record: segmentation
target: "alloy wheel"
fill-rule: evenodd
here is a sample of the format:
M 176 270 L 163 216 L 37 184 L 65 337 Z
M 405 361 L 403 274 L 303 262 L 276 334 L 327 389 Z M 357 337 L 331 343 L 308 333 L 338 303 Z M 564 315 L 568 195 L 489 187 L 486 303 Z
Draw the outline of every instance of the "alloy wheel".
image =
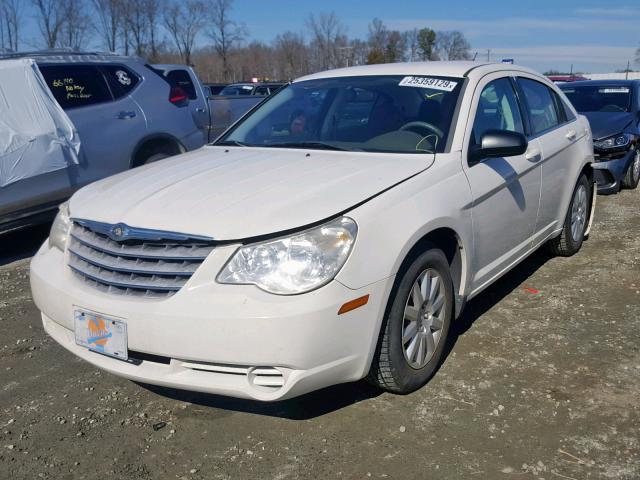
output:
M 579 241 L 581 236 L 583 235 L 587 219 L 587 192 L 584 185 L 579 185 L 574 195 L 571 214 L 571 233 L 574 241 Z
M 432 358 L 441 339 L 444 324 L 446 299 L 443 281 L 438 272 L 433 269 L 427 269 L 418 276 L 413 285 L 405 306 L 402 334 L 403 353 L 408 364 L 415 369 L 419 369 L 425 366 Z

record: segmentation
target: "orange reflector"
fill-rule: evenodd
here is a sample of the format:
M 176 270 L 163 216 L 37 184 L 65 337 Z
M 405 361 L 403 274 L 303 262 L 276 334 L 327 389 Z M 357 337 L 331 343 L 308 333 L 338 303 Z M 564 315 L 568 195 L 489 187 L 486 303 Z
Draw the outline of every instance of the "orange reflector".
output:
M 369 294 L 350 301 L 342 305 L 338 311 L 338 315 L 340 315 L 356 309 L 367 304 L 369 298 Z

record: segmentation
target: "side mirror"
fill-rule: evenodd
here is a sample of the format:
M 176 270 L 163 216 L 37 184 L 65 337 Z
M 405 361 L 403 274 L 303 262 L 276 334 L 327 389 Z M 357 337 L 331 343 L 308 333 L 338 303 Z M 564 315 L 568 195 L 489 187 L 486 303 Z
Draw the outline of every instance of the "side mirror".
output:
M 480 145 L 476 145 L 472 146 L 469 152 L 469 165 L 473 165 L 478 163 L 483 159 L 487 158 L 506 157 L 521 155 L 525 153 L 528 147 L 528 141 L 522 133 L 503 130 L 488 130 L 482 135 Z

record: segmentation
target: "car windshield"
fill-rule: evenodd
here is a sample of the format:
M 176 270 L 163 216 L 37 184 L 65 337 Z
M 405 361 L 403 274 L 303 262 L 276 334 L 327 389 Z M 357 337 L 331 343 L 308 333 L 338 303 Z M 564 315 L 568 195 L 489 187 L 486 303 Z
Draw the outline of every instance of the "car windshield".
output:
M 253 85 L 231 85 L 222 89 L 220 95 L 226 96 L 241 95 L 251 95 L 253 91 Z
M 631 89 L 627 86 L 563 86 L 562 89 L 574 106 L 578 112 L 629 112 L 631 105 Z
M 364 76 L 360 77 L 340 77 L 297 82 L 285 87 L 271 97 L 217 142 L 217 144 L 267 147 L 302 148 L 400 153 L 435 153 L 444 151 L 462 83 L 460 78 L 413 76 Z

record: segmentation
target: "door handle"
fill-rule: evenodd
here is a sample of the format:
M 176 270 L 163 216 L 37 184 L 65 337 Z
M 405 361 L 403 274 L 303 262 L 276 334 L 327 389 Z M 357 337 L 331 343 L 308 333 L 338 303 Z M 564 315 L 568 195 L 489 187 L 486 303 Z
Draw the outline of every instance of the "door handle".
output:
M 577 134 L 575 130 L 571 130 L 566 133 L 566 138 L 569 140 L 575 140 L 577 136 Z
M 525 154 L 526 161 L 527 160 L 531 162 L 536 162 L 540 160 L 541 158 L 541 151 L 537 149 L 533 149 L 529 151 Z
M 116 117 L 117 119 L 121 119 L 123 120 L 132 118 L 136 117 L 136 113 L 133 111 L 122 111 L 118 113 Z
M 200 107 L 196 107 L 195 110 L 198 113 L 205 113 L 206 111 L 205 109 Z

